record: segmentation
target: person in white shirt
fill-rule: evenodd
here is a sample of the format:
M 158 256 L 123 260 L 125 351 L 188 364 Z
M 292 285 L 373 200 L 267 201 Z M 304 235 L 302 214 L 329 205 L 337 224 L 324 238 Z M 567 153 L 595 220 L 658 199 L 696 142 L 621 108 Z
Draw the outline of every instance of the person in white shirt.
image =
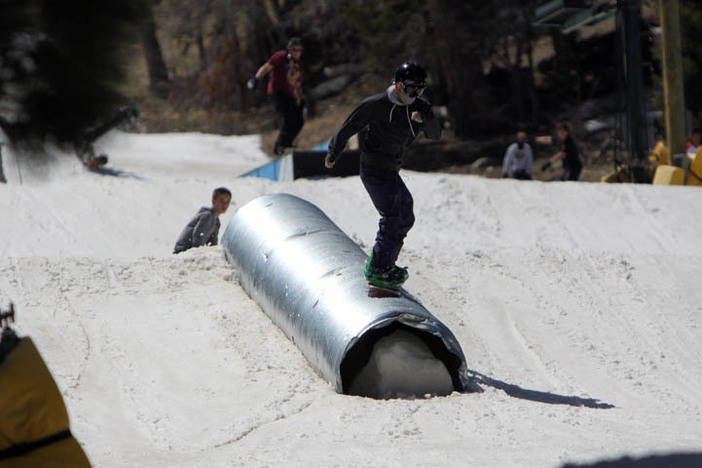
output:
M 502 177 L 506 178 L 510 177 L 510 171 L 512 178 L 522 180 L 532 180 L 533 156 L 533 152 L 531 147 L 527 142 L 527 136 L 525 132 L 517 132 L 517 141 L 509 146 L 506 151 L 503 160 Z

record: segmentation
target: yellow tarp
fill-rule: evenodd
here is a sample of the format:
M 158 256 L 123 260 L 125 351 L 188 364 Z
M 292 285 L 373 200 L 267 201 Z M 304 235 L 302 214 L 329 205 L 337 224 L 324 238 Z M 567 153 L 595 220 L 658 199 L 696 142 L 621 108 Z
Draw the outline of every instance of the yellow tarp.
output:
M 657 167 L 653 180 L 653 185 L 684 185 L 684 170 L 678 167 L 669 165 L 661 165 Z
M 666 145 L 660 140 L 655 146 L 649 156 L 649 160 L 655 168 L 656 167 L 662 165 L 671 165 L 670 155 L 669 151 Z
M 702 148 L 699 148 L 695 157 L 692 161 L 689 168 L 686 183 L 686 185 L 702 186 Z
M 0 365 L 0 468 L 31 467 L 91 467 L 88 459 L 75 439 L 69 435 L 61 440 L 43 445 L 23 455 L 2 458 L 2 454 L 11 449 L 38 442 L 69 430 L 69 419 L 62 397 L 48 369 L 31 339 L 26 337 L 21 339 Z

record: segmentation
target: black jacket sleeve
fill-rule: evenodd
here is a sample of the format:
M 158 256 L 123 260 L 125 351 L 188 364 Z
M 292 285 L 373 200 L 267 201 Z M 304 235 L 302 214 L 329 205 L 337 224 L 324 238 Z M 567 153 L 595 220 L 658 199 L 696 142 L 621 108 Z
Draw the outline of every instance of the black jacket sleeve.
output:
M 328 152 L 331 157 L 332 161 L 338 160 L 346 146 L 349 139 L 367 126 L 370 121 L 372 115 L 371 106 L 368 100 L 364 100 L 348 117 L 332 138 L 330 142 Z
M 418 99 L 420 106 L 419 112 L 420 112 L 424 121 L 422 129 L 426 138 L 432 140 L 438 140 L 441 136 L 441 128 L 438 120 L 435 116 L 431 106 L 428 102 L 422 99 Z

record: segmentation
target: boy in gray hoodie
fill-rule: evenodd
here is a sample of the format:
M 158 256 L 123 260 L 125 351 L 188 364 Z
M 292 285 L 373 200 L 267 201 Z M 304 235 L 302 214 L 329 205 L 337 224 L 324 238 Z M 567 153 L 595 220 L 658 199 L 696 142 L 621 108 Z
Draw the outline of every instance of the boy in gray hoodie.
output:
M 231 193 L 227 188 L 219 187 L 214 190 L 212 196 L 212 207 L 202 207 L 194 217 L 190 221 L 182 231 L 175 245 L 173 253 L 176 254 L 187 250 L 191 248 L 206 245 L 217 245 L 220 222 L 218 218 L 221 214 L 225 213 L 231 201 Z

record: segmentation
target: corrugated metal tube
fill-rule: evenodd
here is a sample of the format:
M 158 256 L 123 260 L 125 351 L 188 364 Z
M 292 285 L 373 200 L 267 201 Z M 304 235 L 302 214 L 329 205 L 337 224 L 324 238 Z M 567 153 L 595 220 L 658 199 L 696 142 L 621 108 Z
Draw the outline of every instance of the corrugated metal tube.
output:
M 412 332 L 426 344 L 436 358 L 445 364 L 456 391 L 472 391 L 462 349 L 451 331 L 403 289 L 401 297 L 370 298 L 362 272 L 368 257 L 357 244 L 348 237 L 315 205 L 292 195 L 280 193 L 262 196 L 242 207 L 231 219 L 222 236 L 222 243 L 227 259 L 237 271 L 240 283 L 249 296 L 257 302 L 268 316 L 297 345 L 314 369 L 339 392 L 348 393 L 352 381 L 367 362 L 376 342 L 394 330 L 401 329 Z

